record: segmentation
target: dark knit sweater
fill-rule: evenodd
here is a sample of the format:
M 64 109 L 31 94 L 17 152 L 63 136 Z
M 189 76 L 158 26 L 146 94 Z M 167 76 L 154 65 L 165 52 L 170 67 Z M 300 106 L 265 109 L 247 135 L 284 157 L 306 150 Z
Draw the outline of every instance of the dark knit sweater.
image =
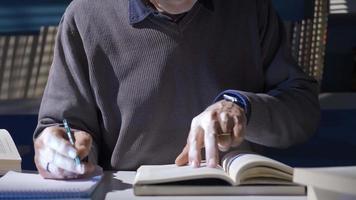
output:
M 108 169 L 132 170 L 143 164 L 155 164 L 172 163 L 185 144 L 192 118 L 202 112 L 220 92 L 229 89 L 234 89 L 247 97 L 251 105 L 250 119 L 246 132 L 246 142 L 265 146 L 284 147 L 306 140 L 315 130 L 319 116 L 317 93 L 317 83 L 303 74 L 288 53 L 282 27 L 268 0 L 213 0 L 210 6 L 198 2 L 177 24 L 165 19 L 151 15 L 138 23 L 129 24 L 129 15 L 128 0 L 74 0 L 67 9 L 61 21 L 56 43 L 54 59 L 40 109 L 38 126 L 35 132 L 36 137 L 45 127 L 60 124 L 63 118 L 67 118 L 73 128 L 89 132 L 93 137 L 96 146 L 93 152 L 97 152 L 99 164 Z

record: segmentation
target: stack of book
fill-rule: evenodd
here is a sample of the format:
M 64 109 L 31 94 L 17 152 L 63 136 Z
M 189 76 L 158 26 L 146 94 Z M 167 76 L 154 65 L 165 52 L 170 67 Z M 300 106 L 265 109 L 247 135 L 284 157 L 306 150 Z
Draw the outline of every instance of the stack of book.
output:
M 11 170 L 16 171 L 21 171 L 21 158 L 13 140 L 12 140 L 11 136 L 6 130 L 2 129 L 0 129 L 0 176 Z
M 349 166 L 347 167 L 335 167 L 313 168 L 294 168 L 294 174 L 293 181 L 297 183 L 302 184 L 307 186 L 307 190 L 308 200 L 324 200 L 347 199 L 356 199 L 356 166 Z

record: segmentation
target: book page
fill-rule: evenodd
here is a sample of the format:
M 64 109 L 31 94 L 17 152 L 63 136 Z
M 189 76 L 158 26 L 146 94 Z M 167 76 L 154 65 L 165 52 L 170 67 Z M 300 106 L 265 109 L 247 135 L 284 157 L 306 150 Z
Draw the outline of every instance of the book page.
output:
M 6 130 L 2 129 L 0 129 L 0 160 L 21 160 L 21 158 L 18 152 L 15 144 L 11 137 L 11 136 Z
M 174 164 L 168 165 L 144 165 L 140 167 L 137 171 L 136 178 L 135 176 L 134 184 L 138 185 L 149 184 L 155 184 L 175 182 L 182 181 L 202 179 L 218 179 L 223 180 L 232 185 L 234 184 L 233 180 L 227 175 L 221 167 L 215 168 L 211 168 L 207 167 L 205 163 L 201 163 L 201 167 L 197 168 L 190 166 L 178 166 Z
M 290 167 L 282 163 L 277 161 L 260 155 L 249 153 L 242 153 L 232 152 L 223 157 L 222 163 L 224 170 L 229 174 L 230 178 L 234 179 L 237 185 L 241 184 L 249 179 L 254 179 L 254 183 L 258 183 L 257 178 L 261 178 L 261 179 L 265 185 L 269 177 L 272 183 L 276 183 L 276 179 L 290 181 L 292 180 L 293 168 Z
M 274 168 L 267 167 L 263 166 L 260 167 L 256 166 L 258 167 L 253 167 L 246 169 L 240 174 L 239 175 L 241 184 L 247 185 L 256 184 L 273 184 L 284 185 L 288 185 L 292 184 L 292 180 L 293 176 L 292 175 Z

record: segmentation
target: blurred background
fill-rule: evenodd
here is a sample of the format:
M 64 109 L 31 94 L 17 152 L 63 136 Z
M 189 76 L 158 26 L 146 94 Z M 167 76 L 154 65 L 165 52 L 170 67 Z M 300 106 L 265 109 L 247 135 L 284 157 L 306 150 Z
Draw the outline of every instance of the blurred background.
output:
M 320 83 L 320 101 L 322 109 L 322 117 L 319 128 L 312 139 L 307 143 L 284 150 L 266 149 L 266 154 L 294 166 L 356 165 L 356 0 L 272 0 L 277 11 L 283 20 L 287 31 L 293 56 L 305 72 L 314 77 Z M 47 79 L 52 60 L 53 50 L 58 24 L 66 8 L 72 0 L 0 0 L 0 128 L 8 130 L 14 139 L 18 147 L 23 160 L 22 168 L 28 170 L 35 169 L 33 162 L 33 153 L 32 134 L 37 123 L 37 115 L 42 95 Z

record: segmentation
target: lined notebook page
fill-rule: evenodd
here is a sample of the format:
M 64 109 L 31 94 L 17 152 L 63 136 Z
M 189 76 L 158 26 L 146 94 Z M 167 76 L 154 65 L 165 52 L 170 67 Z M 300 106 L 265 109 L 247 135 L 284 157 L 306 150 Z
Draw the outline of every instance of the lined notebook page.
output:
M 46 179 L 42 178 L 39 174 L 19 173 L 19 172 L 10 171 L 0 179 L 0 199 L 6 199 L 10 198 L 14 199 L 29 198 L 29 197 L 38 199 L 43 198 L 62 198 L 89 197 L 95 188 L 95 187 L 100 180 L 102 176 L 97 176 L 90 178 L 86 179 L 66 180 L 54 180 Z

